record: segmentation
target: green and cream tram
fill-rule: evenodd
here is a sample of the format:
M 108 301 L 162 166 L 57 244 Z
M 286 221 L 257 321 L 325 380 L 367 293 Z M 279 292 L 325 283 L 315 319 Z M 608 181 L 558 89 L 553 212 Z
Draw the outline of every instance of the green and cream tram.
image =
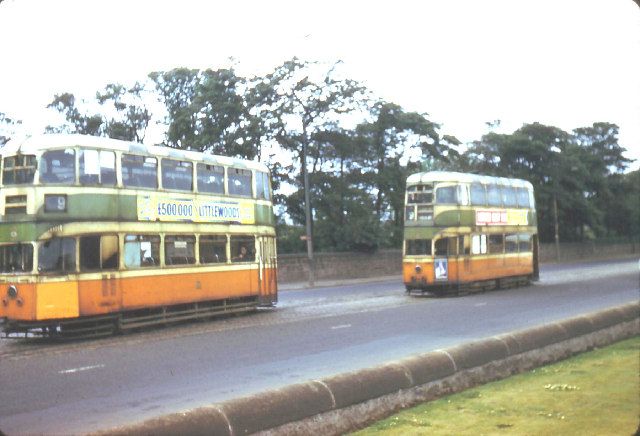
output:
M 80 336 L 102 334 L 154 324 L 211 316 L 215 314 L 252 310 L 259 306 L 272 306 L 277 300 L 275 229 L 269 171 L 263 163 L 82 135 L 43 135 L 24 140 L 10 142 L 1 149 L 0 222 L 0 317 L 5 335 L 19 334 Z

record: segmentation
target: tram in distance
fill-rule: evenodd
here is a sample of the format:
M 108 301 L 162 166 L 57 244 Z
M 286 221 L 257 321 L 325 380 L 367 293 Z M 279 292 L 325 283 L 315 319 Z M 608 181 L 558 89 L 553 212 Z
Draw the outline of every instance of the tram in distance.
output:
M 537 222 L 533 186 L 525 180 L 484 176 L 465 173 L 431 171 L 414 174 L 408 177 L 406 185 L 403 257 L 403 282 L 408 293 L 443 295 L 477 291 L 529 283 L 539 278 Z
M 251 311 L 260 306 L 273 306 L 277 301 L 277 263 L 273 207 L 269 172 L 265 165 L 251 161 L 83 135 L 43 135 L 11 142 L 1 148 L 0 225 L 0 317 L 4 337 L 36 336 L 85 337 L 105 335 L 151 325 L 208 317 L 222 313 Z

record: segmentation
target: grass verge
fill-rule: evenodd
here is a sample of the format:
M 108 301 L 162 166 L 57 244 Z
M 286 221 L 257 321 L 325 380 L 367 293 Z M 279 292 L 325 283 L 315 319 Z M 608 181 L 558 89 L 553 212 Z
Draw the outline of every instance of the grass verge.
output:
M 420 405 L 373 424 L 355 435 L 490 435 L 635 435 L 640 421 L 640 336 L 547 366 Z

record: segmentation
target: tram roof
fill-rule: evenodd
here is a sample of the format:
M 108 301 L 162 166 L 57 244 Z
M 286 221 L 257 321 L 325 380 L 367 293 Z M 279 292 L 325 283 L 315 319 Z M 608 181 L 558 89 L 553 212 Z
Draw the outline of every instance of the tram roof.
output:
M 441 182 L 462 182 L 471 183 L 496 184 L 504 186 L 521 187 L 525 187 L 529 189 L 533 189 L 532 184 L 526 180 L 520 179 L 499 177 L 480 175 L 469 173 L 438 171 L 430 171 L 428 172 L 423 172 L 410 175 L 407 179 L 407 185 L 411 185 L 420 183 Z
M 28 137 L 24 139 L 13 139 L 0 148 L 0 154 L 5 156 L 19 153 L 24 154 L 34 154 L 40 151 L 70 147 L 83 147 L 95 149 L 118 151 L 128 153 L 195 161 L 204 163 L 230 166 L 263 171 L 268 171 L 267 166 L 262 163 L 248 160 L 193 151 L 183 150 L 162 146 L 151 146 L 129 141 L 87 135 L 73 134 L 43 134 Z

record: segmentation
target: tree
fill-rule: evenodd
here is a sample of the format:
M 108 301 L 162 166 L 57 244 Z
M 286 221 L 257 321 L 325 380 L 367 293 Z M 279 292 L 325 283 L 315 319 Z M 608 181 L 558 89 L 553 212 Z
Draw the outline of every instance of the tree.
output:
M 405 183 L 408 175 L 419 170 L 418 162 L 427 161 L 438 164 L 442 169 L 451 164 L 458 154 L 454 147 L 460 144 L 455 137 L 445 135 L 441 137 L 438 131 L 439 126 L 428 119 L 426 114 L 405 111 L 398 105 L 377 100 L 370 109 L 372 120 L 359 124 L 356 129 L 356 142 L 360 144 L 363 170 L 367 174 L 366 189 L 374 194 L 374 213 L 380 223 L 391 220 L 392 224 L 388 230 L 388 243 L 398 247 L 402 240 L 402 235 Z
M 167 111 L 166 123 L 168 127 L 166 135 L 166 144 L 171 147 L 240 157 L 248 159 L 260 158 L 261 142 L 263 135 L 259 121 L 250 112 L 252 103 L 247 101 L 249 84 L 246 79 L 237 76 L 233 69 L 207 70 L 198 70 L 181 68 L 165 72 L 156 72 L 149 74 L 159 93 Z
M 22 122 L 19 120 L 14 120 L 5 114 L 6 113 L 0 112 L 0 147 L 7 143 L 15 134 L 15 129 L 16 125 L 20 125 Z
M 111 138 L 139 142 L 143 141 L 152 116 L 145 102 L 145 86 L 137 81 L 132 87 L 128 88 L 120 84 L 108 84 L 103 90 L 96 93 L 95 101 L 81 101 L 79 107 L 75 95 L 67 92 L 55 95 L 53 100 L 47 107 L 56 111 L 64 116 L 66 123 L 60 126 L 49 126 L 46 131 L 60 133 L 76 133 L 95 136 L 106 136 Z

